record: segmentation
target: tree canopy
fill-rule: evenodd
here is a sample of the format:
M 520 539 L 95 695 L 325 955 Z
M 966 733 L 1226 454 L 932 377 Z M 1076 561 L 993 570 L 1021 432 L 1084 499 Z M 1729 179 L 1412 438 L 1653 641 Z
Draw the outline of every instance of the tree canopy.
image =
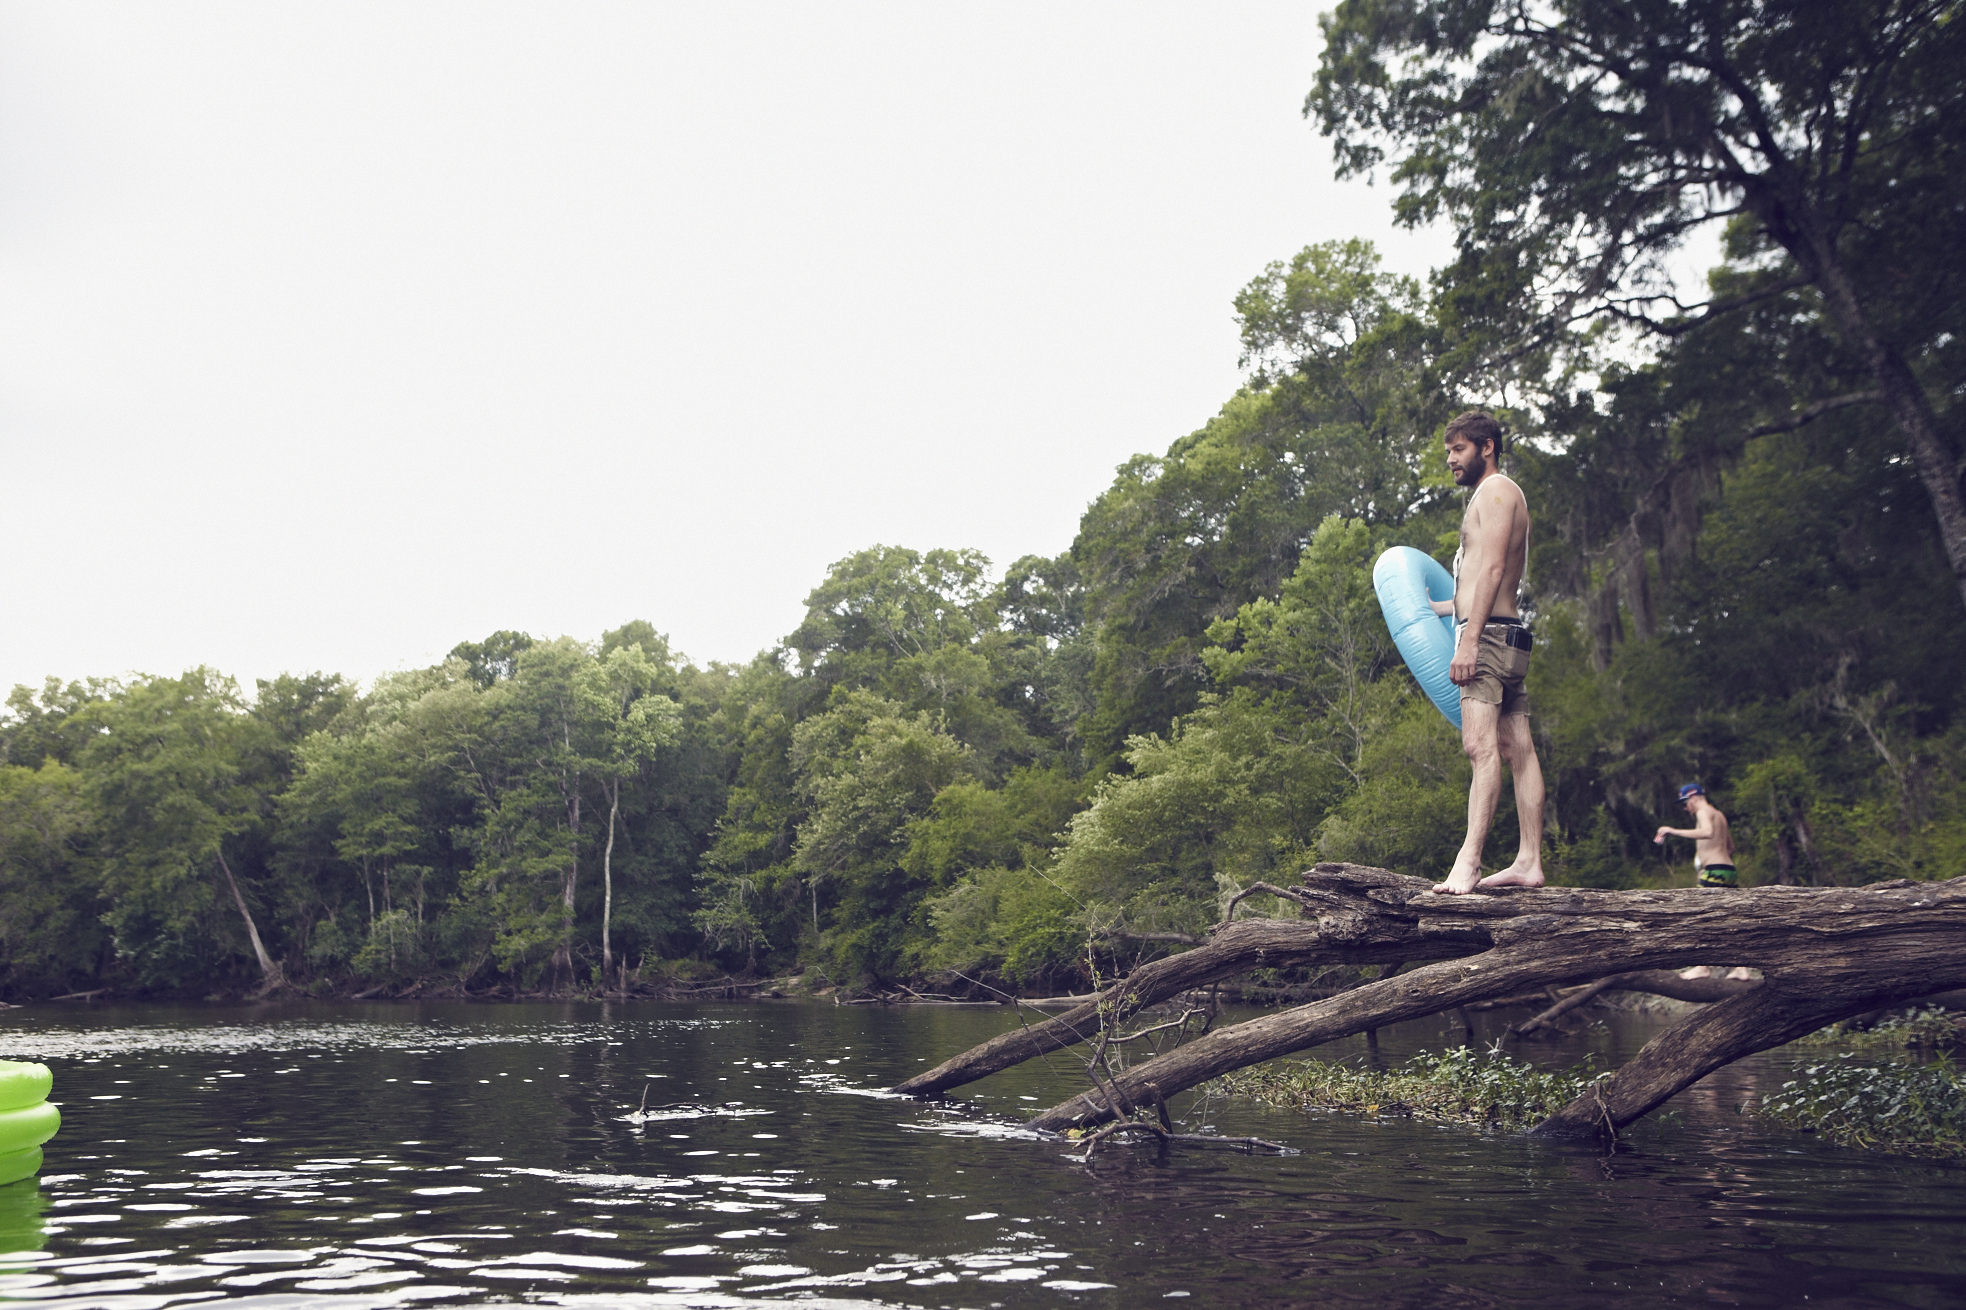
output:
M 1826 322 L 1864 377 L 1863 390 L 1842 390 L 1834 370 L 1764 411 L 1758 425 L 1793 426 L 1846 405 L 1882 404 L 1891 415 L 1930 502 L 1962 602 L 1966 602 L 1966 517 L 1957 435 L 1948 409 L 1959 364 L 1960 270 L 1953 253 L 1966 229 L 1966 83 L 1958 75 L 1966 41 L 1957 0 L 1345 0 L 1324 21 L 1326 51 L 1307 110 L 1334 141 L 1341 175 L 1390 166 L 1403 222 L 1451 222 L 1459 257 L 1441 276 L 1439 295 L 1461 338 L 1463 365 L 1541 381 L 1551 358 L 1575 348 L 1574 329 L 1596 318 L 1672 337 L 1776 297 Z M 1732 266 L 1706 299 L 1684 297 L 1669 262 L 1698 228 L 1725 224 Z

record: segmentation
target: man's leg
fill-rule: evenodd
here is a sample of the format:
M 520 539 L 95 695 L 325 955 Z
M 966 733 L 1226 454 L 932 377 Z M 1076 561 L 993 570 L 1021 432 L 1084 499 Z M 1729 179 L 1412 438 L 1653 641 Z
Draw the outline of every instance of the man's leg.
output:
M 1481 887 L 1525 886 L 1538 887 L 1545 883 L 1540 858 L 1545 788 L 1527 714 L 1513 714 L 1501 718 L 1498 729 L 1498 751 L 1510 770 L 1514 784 L 1520 831 L 1519 849 L 1516 859 L 1508 868 L 1480 880 Z
M 1465 698 L 1461 702 L 1464 750 L 1474 768 L 1468 803 L 1468 832 L 1448 878 L 1431 889 L 1438 894 L 1465 894 L 1474 890 L 1479 879 L 1481 853 L 1498 801 L 1501 784 L 1501 764 L 1497 734 L 1500 706 Z

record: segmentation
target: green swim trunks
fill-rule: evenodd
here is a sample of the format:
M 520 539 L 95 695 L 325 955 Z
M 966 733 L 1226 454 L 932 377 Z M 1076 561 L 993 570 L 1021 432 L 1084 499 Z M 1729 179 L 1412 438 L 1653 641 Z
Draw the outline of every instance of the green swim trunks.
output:
M 1707 864 L 1698 871 L 1697 884 L 1702 887 L 1713 888 L 1738 888 L 1738 870 L 1731 864 L 1715 864 Z

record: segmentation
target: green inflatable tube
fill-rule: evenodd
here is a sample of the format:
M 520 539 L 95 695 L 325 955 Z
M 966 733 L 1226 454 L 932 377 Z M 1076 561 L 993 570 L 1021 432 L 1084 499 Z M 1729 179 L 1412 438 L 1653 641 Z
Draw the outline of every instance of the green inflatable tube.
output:
M 57 1133 L 61 1121 L 59 1109 L 45 1099 L 52 1088 L 53 1076 L 46 1064 L 0 1060 L 0 1187 L 38 1174 L 43 1162 L 42 1144 Z
M 43 1151 L 39 1145 L 21 1150 L 0 1154 L 0 1187 L 34 1176 L 39 1172 L 43 1162 Z
M 26 1108 L 45 1101 L 52 1088 L 52 1073 L 45 1064 L 10 1061 L 0 1061 L 0 1112 Z
M 57 1106 L 44 1101 L 40 1104 L 17 1110 L 0 1113 L 0 1154 L 9 1154 L 37 1147 L 55 1135 L 60 1125 L 60 1115 Z

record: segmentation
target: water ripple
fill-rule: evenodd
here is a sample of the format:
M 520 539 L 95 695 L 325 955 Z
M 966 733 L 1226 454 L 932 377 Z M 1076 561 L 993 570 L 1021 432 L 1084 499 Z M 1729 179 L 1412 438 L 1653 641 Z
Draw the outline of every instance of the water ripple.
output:
M 1139 1147 L 1076 1164 L 1018 1118 L 1073 1091 L 1068 1062 L 1000 1074 L 962 1099 L 897 1107 L 886 1085 L 1005 1023 L 992 1012 L 905 1014 L 791 1005 L 684 1010 L 677 1007 L 402 1008 L 396 1015 L 224 1016 L 209 1026 L 139 1010 L 46 1024 L 16 1011 L 0 1017 L 0 1051 L 49 1059 L 65 1119 L 41 1179 L 0 1189 L 1 1298 L 88 1310 L 145 1310 L 213 1301 L 260 1310 L 381 1310 L 425 1304 L 525 1304 L 578 1310 L 1091 1306 L 1111 1310 L 1164 1301 L 1228 1310 L 1310 1301 L 1398 1305 L 1761 1300 L 1755 1289 L 1805 1287 L 1816 1301 L 1856 1306 L 1931 1301 L 1966 1275 L 1966 1170 L 1886 1160 L 1763 1135 L 1733 1112 L 1760 1066 L 1746 1065 L 1682 1097 L 1677 1124 L 1644 1128 L 1625 1154 L 1573 1153 L 1514 1137 L 1334 1116 L 1314 1121 L 1240 1106 L 1172 1108 L 1304 1149 L 1289 1160 Z

